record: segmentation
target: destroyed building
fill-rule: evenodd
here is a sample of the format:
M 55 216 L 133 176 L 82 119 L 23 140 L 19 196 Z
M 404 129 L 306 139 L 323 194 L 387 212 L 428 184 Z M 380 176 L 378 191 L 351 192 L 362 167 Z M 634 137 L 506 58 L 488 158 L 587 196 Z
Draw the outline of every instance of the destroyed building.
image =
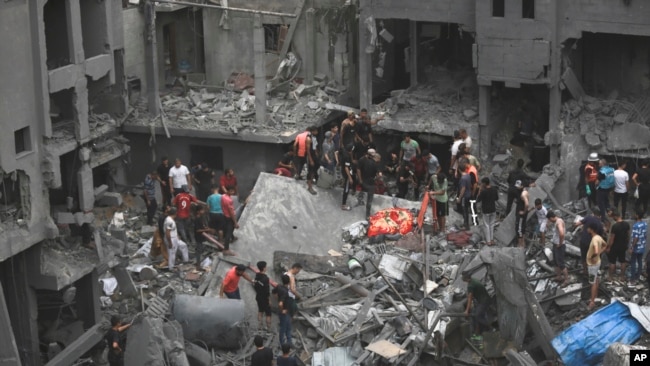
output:
M 298 133 L 310 125 L 340 124 L 342 111 L 369 108 L 373 117 L 386 116 L 375 128 L 384 153 L 395 150 L 403 132 L 409 133 L 445 161 L 454 129 L 465 128 L 474 137 L 476 154 L 485 161 L 508 155 L 525 158 L 541 176 L 531 196 L 543 198 L 551 192 L 561 204 L 576 197 L 577 168 L 592 150 L 611 160 L 648 158 L 650 135 L 649 63 L 650 11 L 642 1 L 572 0 L 402 0 L 172 1 L 10 0 L 0 3 L 2 87 L 0 93 L 0 121 L 8 133 L 0 138 L 0 326 L 0 363 L 29 365 L 73 363 L 102 339 L 101 308 L 127 313 L 135 311 L 129 299 L 113 306 L 100 303 L 99 278 L 108 271 L 148 314 L 167 315 L 169 293 L 215 296 L 222 271 L 234 263 L 214 258 L 213 273 L 183 270 L 185 278 L 165 274 L 148 279 L 126 268 L 126 259 L 113 254 L 131 254 L 147 240 L 137 214 L 130 204 L 122 206 L 123 197 L 137 198 L 143 177 L 164 155 L 182 158 L 188 165 L 205 161 L 215 170 L 236 169 L 245 196 L 252 187 L 279 197 L 300 187 L 298 183 L 258 173 L 271 170 Z M 319 193 L 332 213 L 323 220 L 331 235 L 321 235 L 316 223 L 303 219 L 323 214 L 321 205 L 279 204 L 252 196 L 249 210 L 243 213 L 239 249 L 246 264 L 262 258 L 273 264 L 311 254 L 328 264 L 360 252 L 340 240 L 340 228 L 356 221 L 355 212 L 339 214 L 337 191 Z M 422 319 L 423 299 L 409 298 L 399 305 L 385 287 L 372 288 L 369 280 L 345 284 L 332 281 L 310 282 L 302 290 L 321 299 L 347 286 L 367 294 L 378 291 L 380 300 L 359 300 L 349 290 L 342 301 L 357 302 L 366 308 L 379 303 L 384 310 L 353 319 L 342 315 L 352 328 L 340 335 L 308 314 L 300 320 L 311 328 L 304 352 L 319 344 L 343 345 L 362 331 L 364 346 L 388 339 L 395 331 L 384 325 L 397 314 L 412 322 Z M 472 256 L 486 257 L 494 252 L 458 249 L 452 254 L 441 241 L 427 240 L 435 257 L 436 279 L 454 279 Z M 415 336 L 373 351 L 361 349 L 358 359 L 372 360 L 384 355 L 393 362 L 413 362 L 429 341 L 418 336 L 435 318 L 428 317 Z M 180 325 L 156 319 L 143 321 L 139 331 L 159 337 L 179 331 Z M 533 138 L 508 153 L 522 115 L 532 123 Z M 399 259 L 413 253 L 395 248 L 386 256 L 396 265 L 417 268 L 421 257 Z M 217 357 L 223 364 L 241 362 L 247 355 L 225 353 Z M 512 241 L 512 230 L 505 224 L 496 233 L 500 242 Z M 386 247 L 375 243 L 368 256 L 383 260 Z M 536 335 L 549 341 L 548 324 L 534 324 Z M 249 324 L 245 324 L 242 350 L 251 350 Z M 183 338 L 168 336 L 159 342 L 172 349 Z M 550 345 L 527 340 L 550 359 Z M 536 300 L 526 298 L 530 312 L 516 314 L 521 318 L 535 314 Z M 324 360 L 342 350 L 331 347 L 328 356 L 315 351 L 313 360 Z M 382 196 L 373 208 L 391 207 L 396 204 Z M 424 283 L 410 280 L 394 296 Z M 511 330 L 520 346 L 524 339 L 520 328 Z M 303 309 L 315 310 L 322 303 L 304 303 Z M 82 247 L 91 236 L 97 248 Z M 548 162 L 562 169 L 542 171 Z M 271 224 L 263 220 L 271 212 L 276 218 Z M 555 331 L 568 320 L 553 321 Z M 443 295 L 460 298 L 463 291 Z M 130 276 L 140 279 L 137 290 Z M 309 200 L 303 189 L 298 198 Z M 192 353 L 191 342 L 182 352 Z M 418 316 L 406 313 L 414 306 Z
M 15 365 L 39 365 L 48 359 L 47 354 L 70 344 L 101 320 L 98 277 L 99 252 L 80 247 L 77 239 L 70 236 L 95 221 L 92 212 L 96 200 L 115 187 L 113 173 L 131 147 L 118 130 L 127 107 L 121 1 L 40 0 L 36 1 L 4 1 L 0 6 L 0 23 L 3 29 L 0 44 L 0 64 L 3 68 L 3 85 L 0 92 L 0 119 L 3 129 L 0 146 L 0 186 L 0 322 L 3 334 L 0 338 L 0 363 Z

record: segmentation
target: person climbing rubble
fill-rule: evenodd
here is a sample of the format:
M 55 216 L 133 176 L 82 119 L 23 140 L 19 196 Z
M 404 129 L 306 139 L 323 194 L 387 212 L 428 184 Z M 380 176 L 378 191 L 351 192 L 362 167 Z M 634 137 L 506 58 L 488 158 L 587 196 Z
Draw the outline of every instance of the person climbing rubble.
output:
M 124 353 L 126 346 L 126 337 L 124 333 L 133 323 L 125 324 L 123 323 L 119 315 L 113 315 L 110 320 L 111 327 L 105 336 L 105 340 L 108 347 L 107 357 L 110 366 L 124 366 Z
M 467 304 L 465 310 L 465 315 L 470 317 L 470 312 L 473 308 L 472 317 L 472 330 L 473 332 L 472 341 L 482 341 L 482 332 L 489 330 L 488 311 L 490 301 L 490 297 L 484 285 L 479 281 L 471 277 L 471 273 L 465 272 L 462 275 L 462 280 L 467 283 Z
M 224 248 L 223 255 L 234 255 L 235 253 L 230 250 L 230 244 L 237 239 L 234 235 L 234 230 L 239 228 L 238 220 L 236 215 L 232 198 L 235 192 L 235 188 L 232 186 L 226 186 L 226 193 L 221 195 L 221 205 L 225 220 L 224 227 Z
M 554 224 L 552 228 L 552 235 L 551 239 L 553 256 L 555 264 L 555 270 L 556 276 L 553 281 L 560 283 L 562 288 L 568 284 L 568 272 L 565 261 L 566 249 L 565 237 L 566 229 L 564 220 L 556 215 L 554 211 L 549 211 L 546 216 L 546 217 L 550 223 Z
M 513 202 L 516 200 L 519 193 L 519 189 L 515 187 L 516 181 L 521 181 L 525 187 L 533 186 L 535 185 L 534 180 L 525 173 L 524 168 L 525 163 L 523 159 L 518 159 L 516 163 L 516 168 L 510 171 L 507 178 L 508 185 L 507 200 L 505 212 L 503 213 L 503 217 L 505 217 L 509 214 L 512 207 Z
M 239 288 L 239 282 L 242 277 L 248 281 L 253 284 L 254 282 L 248 274 L 246 274 L 246 266 L 240 264 L 232 267 L 227 273 L 222 282 L 220 289 L 219 296 L 222 298 L 226 297 L 230 299 L 241 299 Z

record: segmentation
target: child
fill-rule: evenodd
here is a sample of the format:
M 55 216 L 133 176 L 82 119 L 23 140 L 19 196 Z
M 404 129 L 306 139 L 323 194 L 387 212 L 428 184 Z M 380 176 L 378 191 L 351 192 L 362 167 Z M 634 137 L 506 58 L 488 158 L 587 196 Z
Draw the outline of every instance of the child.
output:
M 258 308 L 258 327 L 262 330 L 270 330 L 271 326 L 271 317 L 270 294 L 270 285 L 269 278 L 266 274 L 267 263 L 264 261 L 259 261 L 257 264 L 259 271 L 256 275 L 254 281 L 254 287 L 256 294 L 256 300 Z M 266 315 L 266 327 L 262 327 L 262 321 L 263 315 Z
M 630 285 L 634 286 L 639 279 L 642 268 L 642 261 L 645 250 L 647 233 L 647 224 L 643 220 L 644 211 L 637 211 L 636 216 L 636 221 L 632 228 L 632 243 L 630 251 L 632 255 L 631 260 L 631 276 Z
M 276 364 L 278 366 L 298 366 L 297 360 L 293 356 L 289 356 L 290 348 L 290 344 L 286 343 L 284 343 L 281 347 L 282 351 L 282 355 L 277 357 Z

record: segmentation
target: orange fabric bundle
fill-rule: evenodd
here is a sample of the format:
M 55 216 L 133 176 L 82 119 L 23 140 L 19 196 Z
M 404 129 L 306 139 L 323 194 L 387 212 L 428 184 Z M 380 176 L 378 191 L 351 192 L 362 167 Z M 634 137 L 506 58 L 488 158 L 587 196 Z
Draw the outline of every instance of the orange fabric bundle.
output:
M 387 235 L 399 233 L 404 235 L 412 231 L 413 225 L 413 215 L 409 210 L 402 208 L 392 208 L 379 211 L 370 217 L 368 232 L 368 237 L 373 237 L 379 235 Z

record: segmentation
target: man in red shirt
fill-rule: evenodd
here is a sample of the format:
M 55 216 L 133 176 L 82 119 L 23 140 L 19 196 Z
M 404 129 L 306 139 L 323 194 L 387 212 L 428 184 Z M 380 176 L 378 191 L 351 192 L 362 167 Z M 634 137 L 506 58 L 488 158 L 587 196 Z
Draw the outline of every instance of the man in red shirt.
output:
M 234 266 L 228 271 L 222 283 L 220 290 L 220 297 L 226 297 L 230 299 L 241 299 L 241 298 L 238 286 L 240 278 L 243 277 L 252 284 L 253 280 L 245 273 L 246 269 L 246 266 L 239 264 L 241 265 Z
M 231 251 L 229 247 L 234 237 L 234 229 L 239 228 L 238 222 L 234 208 L 234 204 L 231 197 L 234 194 L 235 190 L 233 186 L 226 186 L 226 193 L 222 195 L 221 202 L 222 209 L 224 214 L 226 223 L 224 233 L 224 255 L 234 255 L 234 252 Z
M 588 202 L 593 206 L 597 204 L 596 199 L 596 182 L 598 178 L 598 167 L 599 157 L 597 153 L 591 153 L 588 158 L 587 164 L 585 165 L 584 172 L 584 176 L 586 185 L 589 186 L 588 198 Z M 606 213 L 600 213 L 606 216 Z
M 234 174 L 234 170 L 229 168 L 225 170 L 225 174 L 220 177 L 220 184 L 221 194 L 225 194 L 227 191 L 227 187 L 231 185 L 234 189 L 234 195 L 236 196 L 238 195 L 237 180 L 236 176 Z
M 182 192 L 175 196 L 171 203 L 177 208 L 176 225 L 181 239 L 187 243 L 193 242 L 193 236 L 190 231 L 190 222 L 191 206 L 196 203 L 208 206 L 205 202 L 200 201 L 194 196 L 189 193 L 189 185 L 182 185 Z

